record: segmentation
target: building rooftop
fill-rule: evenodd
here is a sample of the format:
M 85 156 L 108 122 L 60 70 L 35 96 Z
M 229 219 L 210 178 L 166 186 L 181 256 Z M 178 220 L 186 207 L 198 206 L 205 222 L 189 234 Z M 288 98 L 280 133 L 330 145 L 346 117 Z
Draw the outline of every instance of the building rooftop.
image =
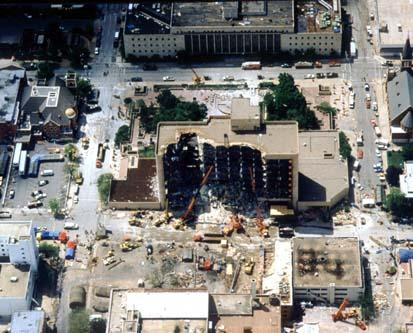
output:
M 156 164 L 155 159 L 148 159 L 140 158 L 137 163 L 137 168 L 129 168 L 127 171 L 127 175 L 126 180 L 112 180 L 110 199 L 111 202 L 152 202 L 159 201 L 159 196 L 157 192 L 158 188 L 156 184 Z M 134 159 L 138 159 L 137 155 Z
M 217 319 L 215 327 L 225 326 L 225 332 L 231 332 L 238 333 L 246 332 L 248 328 L 253 328 L 254 333 L 281 333 L 281 313 L 279 305 L 270 305 L 268 296 L 264 297 L 258 296 L 253 300 L 251 295 L 227 294 L 212 294 L 211 319 Z
M 306 131 L 299 133 L 299 201 L 304 202 L 309 202 L 314 201 L 330 203 L 344 191 L 348 190 L 349 185 L 347 163 L 340 160 L 338 131 Z M 322 167 L 323 173 L 319 172 Z
M 0 237 L 10 237 L 18 239 L 26 238 L 30 237 L 31 233 L 32 223 L 31 221 L 1 221 L 0 224 Z
M 296 2 L 295 10 L 296 20 L 296 30 L 301 33 L 322 32 L 333 32 L 341 33 L 341 22 L 340 5 L 339 0 L 311 1 L 304 1 L 300 0 Z
M 406 161 L 404 164 L 404 173 L 399 176 L 400 178 L 400 189 L 404 194 L 407 198 L 413 198 L 413 161 Z
M 176 122 L 158 123 L 157 147 L 156 154 L 163 154 L 166 148 L 170 144 L 175 144 L 180 135 L 186 133 L 194 133 L 216 145 L 226 145 L 228 141 L 230 145 L 247 145 L 260 150 L 263 154 L 263 158 L 288 157 L 298 154 L 298 126 L 296 122 L 290 121 L 268 122 L 261 131 L 244 133 L 237 133 L 231 130 L 231 120 L 229 116 L 223 117 L 210 117 L 207 121 L 193 122 Z
M 21 80 L 25 75 L 25 70 L 14 66 L 9 66 L 4 68 L 0 69 L 0 122 L 14 123 L 17 119 L 18 111 L 15 107 L 18 96 L 20 85 Z
M 275 243 L 274 259 L 268 274 L 263 278 L 263 292 L 267 294 L 275 294 L 280 299 L 281 305 L 292 305 L 293 301 L 292 270 L 292 244 L 290 239 L 278 239 Z
M 15 298 L 22 298 L 26 297 L 28 285 L 30 274 L 30 265 L 21 265 L 17 266 L 10 264 L 6 263 L 2 263 L 0 266 L 0 298 L 6 298 L 10 297 Z
M 11 326 L 11 333 L 39 333 L 43 332 L 45 317 L 45 313 L 42 311 L 25 311 L 21 312 L 17 312 L 12 315 Z
M 172 27 L 189 27 L 193 26 L 202 27 L 232 27 L 236 30 L 241 30 L 250 27 L 260 27 L 267 26 L 273 28 L 279 28 L 284 27 L 291 28 L 294 26 L 293 11 L 293 0 L 261 1 L 240 1 L 216 2 L 177 2 L 173 3 L 172 22 Z
M 185 325 L 190 330 L 194 331 L 197 329 L 206 329 L 209 315 L 209 296 L 207 292 L 198 290 L 190 291 L 186 290 L 174 291 L 163 291 L 125 290 L 112 290 L 110 305 L 110 309 L 107 327 L 107 332 L 116 333 L 137 332 L 137 321 L 135 316 L 138 311 L 140 315 L 141 333 L 171 333 L 177 325 L 183 332 Z
M 125 22 L 125 34 L 170 34 L 171 4 L 172 3 L 153 3 L 133 4 L 132 8 L 129 6 Z
M 401 297 L 402 301 L 406 302 L 412 302 L 413 300 L 413 278 L 402 278 L 400 279 Z
M 403 71 L 398 73 L 394 79 L 388 82 L 387 86 L 389 106 L 390 118 L 391 122 L 400 121 L 404 115 L 408 110 L 413 110 L 413 75 L 408 71 Z
M 259 106 L 255 105 L 251 105 L 250 100 L 249 98 L 244 98 L 238 97 L 240 98 L 232 98 L 231 103 L 231 119 L 242 119 L 255 120 L 260 119 L 260 110 Z
M 358 238 L 352 237 L 297 237 L 293 239 L 293 278 L 294 288 L 323 288 L 334 282 L 337 287 L 363 286 L 360 247 Z

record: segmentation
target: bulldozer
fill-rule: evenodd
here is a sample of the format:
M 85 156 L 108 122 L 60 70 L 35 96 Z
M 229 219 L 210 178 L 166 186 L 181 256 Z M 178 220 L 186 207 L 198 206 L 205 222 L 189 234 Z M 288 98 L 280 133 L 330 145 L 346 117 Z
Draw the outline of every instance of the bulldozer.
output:
M 245 261 L 244 264 L 244 270 L 247 275 L 252 275 L 253 269 L 255 265 L 254 259 L 251 257 L 250 259 Z
M 128 252 L 133 250 L 139 247 L 140 245 L 141 244 L 137 241 L 125 241 L 120 244 L 120 248 L 122 252 Z

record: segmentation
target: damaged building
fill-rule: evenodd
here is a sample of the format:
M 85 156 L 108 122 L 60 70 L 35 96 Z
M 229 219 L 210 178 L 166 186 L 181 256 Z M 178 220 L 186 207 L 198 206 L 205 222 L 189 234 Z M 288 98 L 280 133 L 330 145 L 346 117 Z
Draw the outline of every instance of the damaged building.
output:
M 311 207 L 331 207 L 347 196 L 348 188 L 347 163 L 340 159 L 338 133 L 334 131 L 299 131 L 296 121 L 264 121 L 258 106 L 250 105 L 249 99 L 236 98 L 232 99 L 232 111 L 231 116 L 210 117 L 206 122 L 166 122 L 158 124 L 158 133 L 156 145 L 156 164 L 160 199 L 162 208 L 168 202 L 169 207 L 174 210 L 184 209 L 193 195 L 199 189 L 202 178 L 212 168 L 207 184 L 201 190 L 199 203 L 208 205 L 218 201 L 227 209 L 239 207 L 241 201 L 244 209 L 253 209 L 254 202 L 253 198 L 257 198 L 260 203 L 287 207 L 299 210 Z M 329 172 L 321 177 L 319 173 L 320 165 L 325 165 Z

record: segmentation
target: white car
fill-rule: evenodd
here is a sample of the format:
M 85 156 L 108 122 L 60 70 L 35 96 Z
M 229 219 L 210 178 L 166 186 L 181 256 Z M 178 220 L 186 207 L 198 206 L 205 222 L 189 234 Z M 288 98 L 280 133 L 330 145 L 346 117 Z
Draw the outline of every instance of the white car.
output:
M 40 193 L 34 197 L 36 198 L 34 199 L 39 200 L 47 197 L 47 194 L 45 193 Z
M 373 111 L 377 111 L 378 109 L 378 107 L 377 102 L 374 102 L 372 103 Z
M 79 229 L 79 225 L 75 223 L 70 222 L 66 222 L 65 224 L 64 222 L 64 229 L 69 230 L 75 230 Z
M 234 77 L 232 76 L 225 76 L 221 79 L 224 81 L 233 81 L 234 79 Z
M 175 79 L 173 77 L 169 76 L 164 76 L 163 79 L 163 81 L 175 81 Z
M 381 156 L 381 151 L 378 149 L 377 148 L 375 152 L 377 157 Z
M 79 201 L 79 199 L 78 195 L 74 195 L 73 200 L 73 201 L 76 205 Z
M 370 87 L 368 83 L 365 83 L 364 86 L 365 90 L 368 91 L 369 91 Z
M 348 84 L 348 89 L 351 91 L 353 88 L 352 84 L 350 81 Z
M 96 47 L 94 53 L 96 55 L 100 54 L 99 53 L 99 47 Z
M 366 99 L 367 101 L 371 101 L 371 96 L 368 92 L 366 95 Z
M 307 79 L 314 79 L 315 77 L 315 75 L 313 74 L 306 74 L 304 78 Z

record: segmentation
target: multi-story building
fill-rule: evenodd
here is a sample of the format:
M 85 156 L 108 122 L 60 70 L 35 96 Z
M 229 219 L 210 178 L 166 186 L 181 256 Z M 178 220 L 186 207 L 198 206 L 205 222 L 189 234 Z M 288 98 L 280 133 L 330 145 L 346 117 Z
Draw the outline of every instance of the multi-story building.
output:
M 309 49 L 314 49 L 319 55 L 341 54 L 342 40 L 341 13 L 340 0 L 305 1 L 297 0 L 272 0 L 252 1 L 237 0 L 221 2 L 183 2 L 130 4 L 127 12 L 123 37 L 126 55 L 145 56 L 174 56 L 181 51 L 190 55 L 224 55 L 277 54 L 281 52 L 303 52 Z
M 0 287 L 2 291 L 0 295 L 0 316 L 11 316 L 14 312 L 21 311 L 25 311 L 30 309 L 38 265 L 38 251 L 31 222 L 24 222 L 13 221 L 9 222 L 0 222 L 0 255 L 2 259 L 0 266 Z

